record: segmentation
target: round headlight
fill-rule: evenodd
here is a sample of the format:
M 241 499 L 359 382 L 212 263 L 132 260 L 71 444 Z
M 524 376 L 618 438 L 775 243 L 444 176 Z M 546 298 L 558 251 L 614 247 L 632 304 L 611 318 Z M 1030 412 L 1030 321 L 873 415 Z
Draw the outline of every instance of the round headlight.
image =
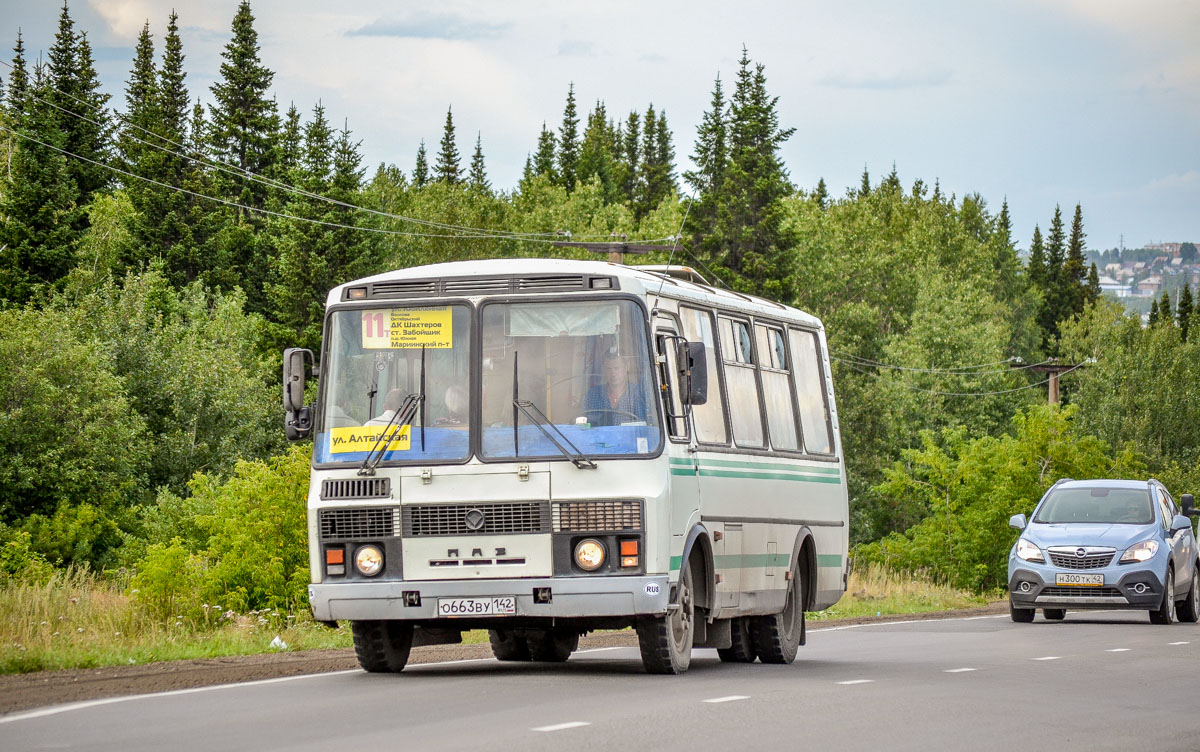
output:
M 355 565 L 359 572 L 366 576 L 373 576 L 379 573 L 383 568 L 383 555 L 381 550 L 376 546 L 372 545 L 368 545 L 359 548 L 355 555 Z
M 593 571 L 601 567 L 605 560 L 605 549 L 602 543 L 595 539 L 586 539 L 579 542 L 575 547 L 574 556 L 576 564 L 585 571 Z

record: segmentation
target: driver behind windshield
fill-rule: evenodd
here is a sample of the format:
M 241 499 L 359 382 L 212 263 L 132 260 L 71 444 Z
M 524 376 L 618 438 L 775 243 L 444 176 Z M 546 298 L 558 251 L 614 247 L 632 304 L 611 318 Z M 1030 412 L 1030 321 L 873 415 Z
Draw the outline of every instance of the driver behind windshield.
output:
M 590 424 L 598 426 L 610 426 L 633 422 L 644 422 L 646 418 L 646 396 L 641 383 L 630 379 L 626 359 L 611 349 L 604 358 L 603 370 L 605 381 L 590 388 L 585 397 L 583 408 Z

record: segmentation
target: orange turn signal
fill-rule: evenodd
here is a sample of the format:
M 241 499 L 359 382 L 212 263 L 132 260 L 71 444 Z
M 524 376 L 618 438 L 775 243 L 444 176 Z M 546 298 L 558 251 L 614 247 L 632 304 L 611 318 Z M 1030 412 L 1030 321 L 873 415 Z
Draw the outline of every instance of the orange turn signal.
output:
M 622 557 L 629 556 L 638 556 L 638 540 L 622 540 L 620 543 L 620 554 Z
M 332 549 L 332 548 L 325 551 L 326 564 L 344 564 L 344 549 L 340 548 Z

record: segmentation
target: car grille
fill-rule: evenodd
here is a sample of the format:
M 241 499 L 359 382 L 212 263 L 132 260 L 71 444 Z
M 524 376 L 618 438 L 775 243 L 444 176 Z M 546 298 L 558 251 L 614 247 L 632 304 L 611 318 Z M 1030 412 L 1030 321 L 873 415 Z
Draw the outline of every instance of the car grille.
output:
M 1074 554 L 1069 554 L 1049 552 L 1050 560 L 1056 567 L 1075 570 L 1099 569 L 1109 566 L 1116 553 L 1089 554 L 1083 557 L 1079 557 Z
M 400 529 L 400 509 L 396 507 L 371 508 L 324 509 L 319 511 L 319 523 L 321 541 L 378 539 L 396 537 Z
M 633 531 L 643 529 L 642 503 L 637 500 L 604 500 L 602 501 L 573 501 L 555 502 L 553 506 L 553 528 L 555 532 Z
M 504 534 L 533 534 L 550 532 L 550 518 L 548 502 L 529 502 L 504 502 L 469 504 L 432 504 L 407 506 L 403 507 L 403 532 L 406 537 L 417 537 Z
M 1050 586 L 1045 588 L 1038 594 L 1042 596 L 1065 597 L 1124 597 L 1117 587 L 1068 587 Z

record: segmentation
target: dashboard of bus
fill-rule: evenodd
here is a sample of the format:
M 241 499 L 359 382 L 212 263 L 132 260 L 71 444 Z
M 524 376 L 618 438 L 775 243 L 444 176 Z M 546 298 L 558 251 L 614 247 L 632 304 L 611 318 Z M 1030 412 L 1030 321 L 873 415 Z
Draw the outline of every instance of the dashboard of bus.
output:
M 647 342 L 645 310 L 631 298 L 587 298 L 440 304 L 373 304 L 331 311 L 325 331 L 314 461 L 317 465 L 361 464 L 373 453 L 382 455 L 382 464 L 457 464 L 477 457 L 483 461 L 572 460 L 657 455 L 663 442 L 656 384 Z

